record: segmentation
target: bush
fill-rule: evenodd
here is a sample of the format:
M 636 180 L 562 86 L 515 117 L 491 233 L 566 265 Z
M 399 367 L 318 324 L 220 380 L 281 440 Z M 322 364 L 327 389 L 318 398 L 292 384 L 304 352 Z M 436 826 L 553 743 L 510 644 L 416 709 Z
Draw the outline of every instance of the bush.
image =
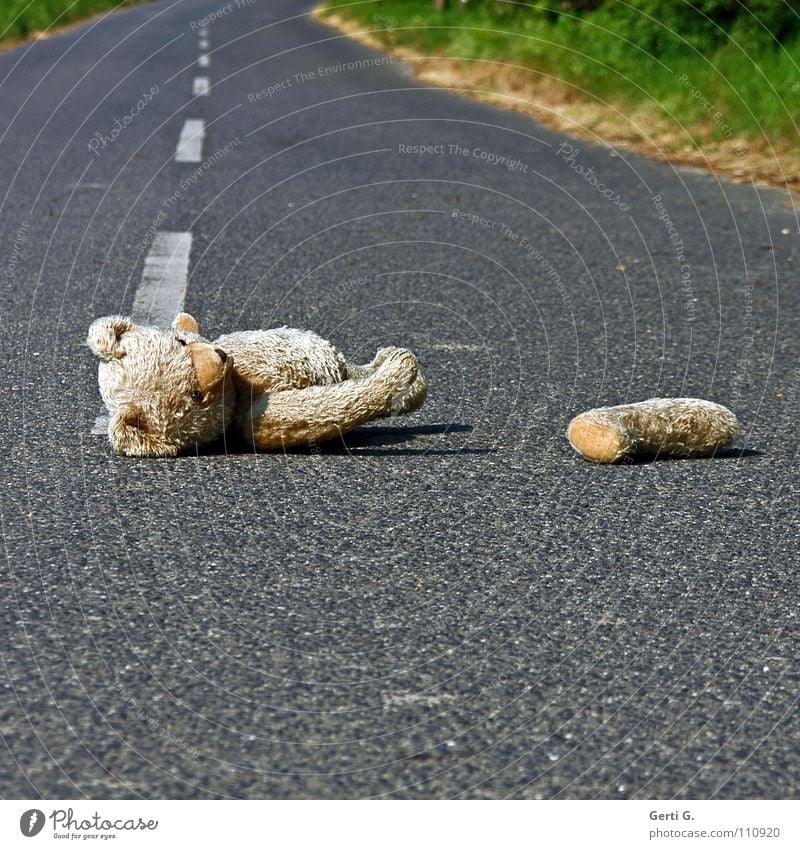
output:
M 574 85 L 592 97 L 621 104 L 649 104 L 682 125 L 696 125 L 714 137 L 727 138 L 732 133 L 796 141 L 800 114 L 800 0 L 613 0 L 530 0 L 526 3 L 497 0 L 472 0 L 465 6 L 452 1 L 444 12 L 434 12 L 432 0 L 386 0 L 373 4 L 353 4 L 351 0 L 328 0 L 328 6 L 343 6 L 346 14 L 381 27 L 390 16 L 393 28 L 388 41 L 394 46 L 406 44 L 426 52 L 468 59 L 493 59 L 543 71 Z M 691 81 L 692 88 L 679 84 L 682 74 Z M 709 110 L 722 116 L 718 121 L 711 120 Z
M 679 48 L 689 46 L 702 53 L 712 52 L 733 40 L 746 48 L 788 40 L 800 31 L 800 0 L 785 2 L 769 0 L 695 0 L 691 3 L 680 0 L 630 0 L 629 5 L 607 0 L 592 17 L 594 22 L 603 25 L 635 43 L 657 57 L 672 54 Z
M 486 13 L 499 20 L 522 16 L 534 16 L 550 22 L 567 22 L 577 16 L 603 27 L 631 41 L 655 56 L 666 55 L 687 44 L 701 52 L 713 51 L 732 40 L 747 48 L 774 42 L 782 43 L 800 33 L 800 0 L 629 0 L 625 3 L 613 0 L 528 0 L 526 9 L 523 4 L 499 0 L 472 0 L 471 7 L 484 9 Z
M 0 41 L 10 39 L 25 38 L 37 32 L 46 30 L 51 26 L 59 27 L 92 14 L 135 2 L 142 2 L 140 0 L 105 0 L 0 0 Z

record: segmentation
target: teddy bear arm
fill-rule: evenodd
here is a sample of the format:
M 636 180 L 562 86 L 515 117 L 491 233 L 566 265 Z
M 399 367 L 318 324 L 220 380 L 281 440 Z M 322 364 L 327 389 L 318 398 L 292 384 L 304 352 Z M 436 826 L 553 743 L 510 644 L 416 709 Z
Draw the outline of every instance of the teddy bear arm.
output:
M 416 368 L 416 376 L 405 392 L 393 396 L 380 415 L 382 417 L 387 417 L 414 412 L 421 407 L 427 396 L 427 382 L 419 362 L 415 358 Z M 348 379 L 355 379 L 368 376 L 376 372 L 387 359 L 395 355 L 398 350 L 406 350 L 393 347 L 379 349 L 371 364 L 357 365 L 346 362 L 346 375 Z
M 371 375 L 334 384 L 260 394 L 239 416 L 239 425 L 244 438 L 257 448 L 271 450 L 310 444 L 336 438 L 358 426 L 382 415 L 395 396 L 406 393 L 416 377 L 416 361 L 409 352 L 399 350 Z

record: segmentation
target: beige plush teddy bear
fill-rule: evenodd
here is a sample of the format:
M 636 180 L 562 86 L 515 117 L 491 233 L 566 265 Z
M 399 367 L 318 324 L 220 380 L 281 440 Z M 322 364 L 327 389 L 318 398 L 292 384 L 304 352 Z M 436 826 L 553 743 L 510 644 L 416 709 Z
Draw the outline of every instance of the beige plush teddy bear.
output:
M 116 315 L 98 319 L 90 326 L 87 343 L 99 359 L 99 387 L 110 416 L 108 435 L 114 450 L 124 455 L 160 457 L 174 456 L 185 449 L 217 439 L 232 422 L 248 442 L 257 448 L 273 450 L 330 440 L 372 419 L 414 411 L 424 403 L 428 387 L 415 355 L 403 348 L 383 348 L 369 365 L 353 366 L 328 342 L 312 332 L 287 328 L 231 333 L 211 342 L 202 338 L 195 318 L 181 312 L 170 330 L 138 325 L 129 318 Z

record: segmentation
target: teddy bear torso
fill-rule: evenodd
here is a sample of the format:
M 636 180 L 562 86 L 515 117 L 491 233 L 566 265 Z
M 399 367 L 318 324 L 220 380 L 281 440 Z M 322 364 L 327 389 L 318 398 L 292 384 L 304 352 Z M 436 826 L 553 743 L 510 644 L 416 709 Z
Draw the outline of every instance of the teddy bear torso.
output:
M 237 397 L 237 414 L 248 409 L 254 396 L 263 392 L 273 392 L 339 383 L 347 378 L 347 365 L 343 356 L 328 342 L 313 332 L 282 327 L 269 330 L 238 332 L 224 335 L 212 342 L 233 357 L 234 380 Z

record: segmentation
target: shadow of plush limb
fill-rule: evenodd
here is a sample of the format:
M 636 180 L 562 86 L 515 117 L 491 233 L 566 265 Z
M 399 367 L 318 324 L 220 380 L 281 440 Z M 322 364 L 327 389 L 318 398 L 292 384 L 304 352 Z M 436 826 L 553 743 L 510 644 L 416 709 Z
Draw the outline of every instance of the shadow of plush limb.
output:
M 728 447 L 719 449 L 715 453 L 697 457 L 680 458 L 666 455 L 648 456 L 637 456 L 629 457 L 616 464 L 599 464 L 608 465 L 612 468 L 618 468 L 628 466 L 644 466 L 654 464 L 681 462 L 680 463 L 690 462 L 695 463 L 701 462 L 758 458 L 767 456 L 765 452 L 754 449 Z
M 470 425 L 455 423 L 443 423 L 427 425 L 389 427 L 384 425 L 358 428 L 344 435 L 318 444 L 290 447 L 283 450 L 259 451 L 233 431 L 213 443 L 201 447 L 193 456 L 206 456 L 247 454 L 317 456 L 339 456 L 349 454 L 354 456 L 429 455 L 482 454 L 497 453 L 495 448 L 439 448 L 429 447 L 393 449 L 389 446 L 406 445 L 423 436 L 471 433 L 474 428 Z
M 454 448 L 421 447 L 417 448 L 400 448 L 394 449 L 386 446 L 411 444 L 420 436 L 470 433 L 474 428 L 469 425 L 451 423 L 445 424 L 390 428 L 382 427 L 363 428 L 348 433 L 340 443 L 330 443 L 325 453 L 334 454 L 342 454 L 347 453 L 354 456 L 402 456 L 425 455 L 439 456 L 450 455 L 476 455 L 497 453 L 497 448 L 473 448 L 465 446 Z

